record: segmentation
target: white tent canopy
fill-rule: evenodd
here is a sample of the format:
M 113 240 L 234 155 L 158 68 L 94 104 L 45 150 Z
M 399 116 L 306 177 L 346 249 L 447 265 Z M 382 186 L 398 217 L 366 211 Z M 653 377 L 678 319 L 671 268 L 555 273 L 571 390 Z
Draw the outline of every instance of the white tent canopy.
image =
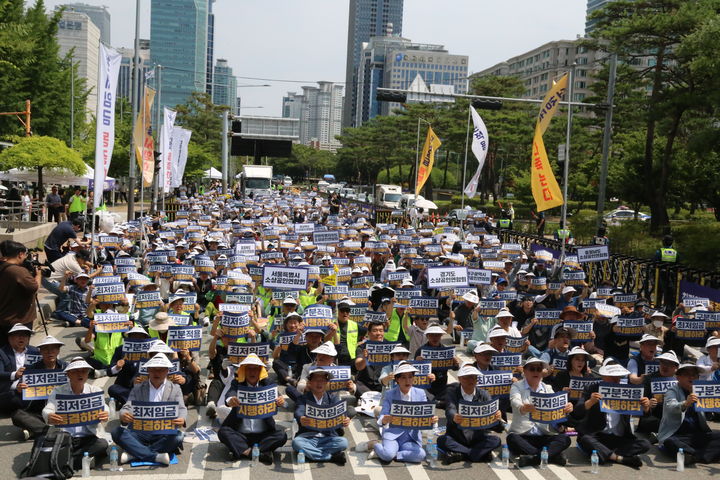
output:
M 61 185 L 74 185 L 88 187 L 94 178 L 94 169 L 87 165 L 85 175 L 76 175 L 68 170 L 64 169 L 44 168 L 42 174 L 43 184 L 48 185 L 54 184 Z M 38 176 L 37 169 L 16 169 L 0 172 L 0 180 L 16 182 L 37 182 Z M 109 190 L 113 188 L 116 179 L 108 176 L 105 180 L 104 190 Z
M 216 179 L 221 179 L 222 177 L 222 173 L 213 167 L 211 167 L 211 168 L 203 172 L 205 178 Z

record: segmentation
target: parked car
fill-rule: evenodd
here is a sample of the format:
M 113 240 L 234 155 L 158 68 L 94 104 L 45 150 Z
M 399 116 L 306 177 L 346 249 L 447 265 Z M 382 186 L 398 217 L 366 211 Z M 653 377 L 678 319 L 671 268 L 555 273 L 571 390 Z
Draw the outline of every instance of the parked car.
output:
M 634 220 L 636 216 L 636 211 L 628 209 L 616 209 L 604 215 L 605 221 L 610 225 L 618 225 L 622 222 L 632 220 Z M 645 222 L 650 220 L 651 216 L 647 214 L 641 212 L 637 212 L 637 220 Z
M 285 176 L 283 180 L 283 185 L 287 187 L 292 186 L 293 182 L 291 177 L 287 176 Z

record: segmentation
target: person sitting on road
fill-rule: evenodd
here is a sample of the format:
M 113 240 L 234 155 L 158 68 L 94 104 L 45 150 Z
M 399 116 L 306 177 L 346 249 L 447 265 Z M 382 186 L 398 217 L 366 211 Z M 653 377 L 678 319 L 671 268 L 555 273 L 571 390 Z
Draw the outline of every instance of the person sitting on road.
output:
M 29 345 L 31 335 L 34 333 L 30 328 L 18 323 L 9 330 L 7 339 L 8 344 L 0 348 L 0 413 L 11 414 L 23 407 L 21 396 L 17 395 L 17 387 L 21 382 L 23 373 L 30 357 L 39 358 L 40 352 L 36 347 Z
M 309 419 L 305 416 L 308 405 L 331 406 L 339 401 L 338 395 L 327 391 L 328 382 L 332 379 L 332 373 L 319 367 L 314 367 L 308 371 L 306 381 L 307 387 L 297 401 L 295 412 L 295 418 L 299 426 L 298 432 L 292 443 L 293 448 L 296 452 L 303 451 L 307 459 L 318 462 L 331 461 L 341 466 L 346 464 L 347 458 L 345 452 L 348 447 L 348 442 L 344 436 L 344 428 L 327 431 L 318 431 L 311 428 Z M 351 419 L 345 415 L 343 422 L 343 427 L 347 427 Z
M 184 435 L 182 431 L 178 430 L 173 433 L 161 434 L 155 434 L 134 430 L 128 427 L 134 420 L 133 413 L 133 402 L 169 402 L 177 404 L 178 410 L 178 417 L 172 420 L 172 424 L 177 428 L 184 426 L 187 413 L 180 386 L 168 381 L 168 374 L 173 365 L 164 354 L 157 354 L 146 363 L 148 374 L 148 379 L 137 385 L 131 391 L 127 401 L 120 411 L 120 418 L 121 424 L 112 433 L 113 441 L 124 450 L 120 458 L 120 463 L 127 463 L 131 461 L 150 462 L 169 466 L 171 459 L 170 454 L 176 452 L 181 447 Z
M 257 443 L 260 453 L 259 460 L 263 463 L 269 465 L 273 462 L 273 452 L 284 445 L 288 439 L 284 429 L 277 426 L 272 416 L 259 419 L 244 418 L 239 415 L 237 409 L 241 404 L 237 396 L 238 387 L 256 387 L 269 386 L 267 379 L 268 374 L 265 366 L 261 359 L 254 354 L 250 354 L 237 366 L 236 376 L 226 396 L 226 405 L 232 408 L 218 432 L 218 438 L 230 451 L 236 459 L 251 458 L 252 448 Z M 279 407 L 285 404 L 283 396 L 278 396 L 276 402 Z

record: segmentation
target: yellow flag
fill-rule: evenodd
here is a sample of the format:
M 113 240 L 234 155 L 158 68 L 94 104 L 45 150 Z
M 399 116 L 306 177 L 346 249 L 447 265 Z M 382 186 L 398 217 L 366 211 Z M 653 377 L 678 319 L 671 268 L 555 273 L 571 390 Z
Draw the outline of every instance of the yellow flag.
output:
M 416 190 L 415 194 L 418 195 L 424 185 L 429 177 L 434 164 L 434 157 L 437 150 L 438 150 L 442 143 L 429 126 L 425 144 L 419 164 Z
M 155 90 L 146 86 L 144 90 L 144 102 L 138 115 L 136 125 L 133 134 L 133 139 L 135 147 L 135 153 L 138 164 L 145 186 L 150 186 L 152 182 L 154 166 L 153 145 L 154 147 L 152 136 L 148 133 L 152 123 L 152 107 L 155 95 Z
M 337 285 L 337 274 L 332 274 L 321 279 L 320 281 L 325 284 L 331 286 L 336 287 Z
M 568 73 L 558 80 L 544 98 L 538 117 L 533 141 L 531 171 L 531 183 L 532 191 L 537 207 L 537 211 L 543 211 L 563 204 L 562 194 L 551 168 L 543 140 L 543 136 L 552 118 L 559 109 L 560 102 L 567 89 Z

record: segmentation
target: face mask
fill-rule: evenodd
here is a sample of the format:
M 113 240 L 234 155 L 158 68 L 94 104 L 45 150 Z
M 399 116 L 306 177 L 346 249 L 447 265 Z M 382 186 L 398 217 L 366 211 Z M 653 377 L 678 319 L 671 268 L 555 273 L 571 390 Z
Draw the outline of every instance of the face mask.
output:
M 657 320 L 653 321 L 653 326 L 657 328 L 659 328 L 663 326 L 663 321 L 661 320 Z

